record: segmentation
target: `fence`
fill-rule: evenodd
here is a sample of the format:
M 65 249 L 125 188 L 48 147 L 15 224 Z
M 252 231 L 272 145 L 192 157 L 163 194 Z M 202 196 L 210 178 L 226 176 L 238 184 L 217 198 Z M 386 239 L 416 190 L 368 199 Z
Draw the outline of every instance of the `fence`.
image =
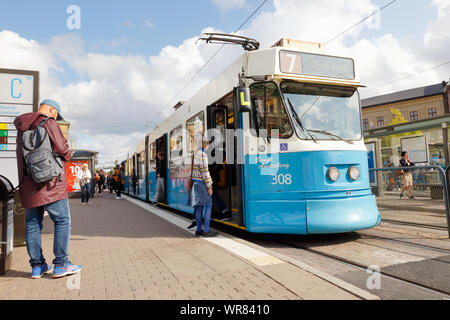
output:
M 419 167 L 415 166 L 406 168 L 402 167 L 390 168 L 370 169 L 369 175 L 373 193 L 376 195 L 377 203 L 382 219 L 388 221 L 393 221 L 442 228 L 448 229 L 450 238 L 450 221 L 449 206 L 450 174 L 449 170 L 445 171 L 440 166 L 427 166 Z M 408 180 L 412 181 L 412 187 L 407 189 Z M 400 195 L 403 190 L 403 196 Z

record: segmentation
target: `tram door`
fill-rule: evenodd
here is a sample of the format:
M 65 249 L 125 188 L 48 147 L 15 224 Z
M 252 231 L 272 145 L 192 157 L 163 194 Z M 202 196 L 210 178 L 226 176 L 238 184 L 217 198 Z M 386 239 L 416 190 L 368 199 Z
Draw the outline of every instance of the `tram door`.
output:
M 228 149 L 234 147 L 227 144 L 227 134 L 233 133 L 234 128 L 234 113 L 232 101 L 230 96 L 229 102 L 225 97 L 224 104 L 208 106 L 208 129 L 215 129 L 216 133 L 212 139 L 210 147 L 211 149 L 211 156 L 216 159 L 209 168 L 211 176 L 213 180 L 214 192 L 213 206 L 214 218 L 220 219 L 225 218 L 229 218 L 229 222 L 236 225 L 242 225 L 242 218 L 240 202 L 241 202 L 241 194 L 238 187 L 237 180 L 237 172 L 235 163 L 227 163 L 227 152 L 232 154 L 235 152 Z
M 163 136 L 156 140 L 156 152 L 158 155 L 158 152 L 162 151 L 164 155 L 164 157 L 162 161 L 165 165 L 166 170 L 168 167 L 168 161 L 167 140 L 167 134 L 164 134 Z M 166 172 L 166 176 L 164 180 L 164 199 L 161 203 L 167 204 L 167 195 L 168 175 L 167 170 Z M 157 157 L 156 161 L 159 161 Z

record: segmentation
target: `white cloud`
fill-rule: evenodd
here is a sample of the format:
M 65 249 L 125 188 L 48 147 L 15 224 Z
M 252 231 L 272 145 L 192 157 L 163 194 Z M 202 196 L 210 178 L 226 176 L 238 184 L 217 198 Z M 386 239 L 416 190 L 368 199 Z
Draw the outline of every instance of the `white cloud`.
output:
M 84 48 L 82 38 L 72 35 L 55 36 L 47 45 L 23 38 L 14 32 L 0 31 L 0 48 L 9 48 L 0 52 L 1 67 L 39 70 L 41 77 L 41 98 L 48 97 L 57 99 L 63 107 L 64 116 L 71 122 L 70 134 L 78 141 L 78 147 L 99 151 L 100 160 L 111 163 L 128 152 L 149 131 L 143 127 L 150 122 L 157 123 L 172 112 L 172 106 L 179 100 L 186 100 L 210 79 L 228 66 L 243 51 L 237 47 L 225 47 L 191 84 L 173 101 L 169 101 L 201 67 L 219 46 L 200 42 L 196 44 L 197 37 L 185 40 L 176 46 L 166 46 L 157 56 L 134 55 L 121 56 L 87 52 Z M 413 73 L 448 60 L 450 49 L 450 34 L 446 25 L 450 18 L 448 1 L 434 0 L 439 16 L 422 35 L 416 35 L 412 38 L 397 39 L 389 33 L 369 39 L 360 38 L 362 29 L 374 27 L 368 22 L 332 42 L 329 46 L 336 51 L 355 58 L 357 70 L 363 83 L 369 86 L 367 90 L 362 90 L 363 97 L 439 82 L 448 78 L 450 68 L 438 69 L 372 90 L 375 85 Z M 376 8 L 370 0 L 351 1 L 347 0 L 337 1 L 325 0 L 309 1 L 287 0 L 274 0 L 272 11 L 260 12 L 242 34 L 256 38 L 264 47 L 268 47 L 283 37 L 318 42 L 324 42 L 362 18 L 372 13 Z M 66 85 L 59 84 L 57 75 L 66 71 L 66 65 L 80 75 L 80 80 Z M 237 6 L 245 1 L 228 1 L 229 5 Z M 204 32 L 218 31 L 208 27 Z M 159 114 L 163 106 L 169 106 Z
M 246 1 L 247 0 L 212 0 L 214 4 L 215 4 L 221 8 L 219 9 L 226 11 L 243 7 L 245 5 Z
M 144 25 L 148 28 L 152 29 L 156 26 L 155 25 L 151 20 L 146 20 L 144 23 Z

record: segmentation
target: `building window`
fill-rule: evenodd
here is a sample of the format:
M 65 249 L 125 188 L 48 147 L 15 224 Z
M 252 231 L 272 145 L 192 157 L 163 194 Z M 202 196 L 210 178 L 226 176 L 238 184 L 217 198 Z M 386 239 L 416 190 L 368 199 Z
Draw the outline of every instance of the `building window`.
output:
M 379 116 L 381 117 L 377 117 L 377 127 L 384 127 L 384 116 Z
M 368 130 L 369 128 L 369 123 L 368 119 L 363 119 L 363 130 Z
M 410 112 L 410 121 L 415 121 L 419 120 L 418 116 L 418 112 L 417 111 L 414 111 Z
M 432 109 L 428 109 L 428 118 L 432 118 L 437 117 L 437 109 L 435 108 L 430 108 Z

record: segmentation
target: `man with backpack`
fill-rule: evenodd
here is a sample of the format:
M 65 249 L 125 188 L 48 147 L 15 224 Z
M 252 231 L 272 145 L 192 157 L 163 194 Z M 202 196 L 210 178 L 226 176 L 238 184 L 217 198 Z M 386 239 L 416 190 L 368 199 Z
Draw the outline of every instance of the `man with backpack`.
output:
M 14 124 L 17 129 L 17 147 L 16 151 L 17 157 L 19 180 L 19 192 L 22 204 L 26 211 L 26 243 L 32 269 L 32 278 L 36 279 L 53 270 L 53 277 L 57 278 L 76 273 L 82 270 L 81 266 L 71 264 L 68 257 L 68 251 L 71 221 L 68 197 L 68 184 L 65 169 L 65 162 L 71 159 L 72 155 L 67 142 L 55 120 L 62 120 L 60 105 L 54 100 L 44 100 L 40 105 L 38 112 L 23 114 L 15 119 Z M 54 224 L 54 246 L 53 250 L 55 257 L 53 261 L 54 269 L 45 262 L 41 246 L 41 234 L 44 209 L 48 213 Z

